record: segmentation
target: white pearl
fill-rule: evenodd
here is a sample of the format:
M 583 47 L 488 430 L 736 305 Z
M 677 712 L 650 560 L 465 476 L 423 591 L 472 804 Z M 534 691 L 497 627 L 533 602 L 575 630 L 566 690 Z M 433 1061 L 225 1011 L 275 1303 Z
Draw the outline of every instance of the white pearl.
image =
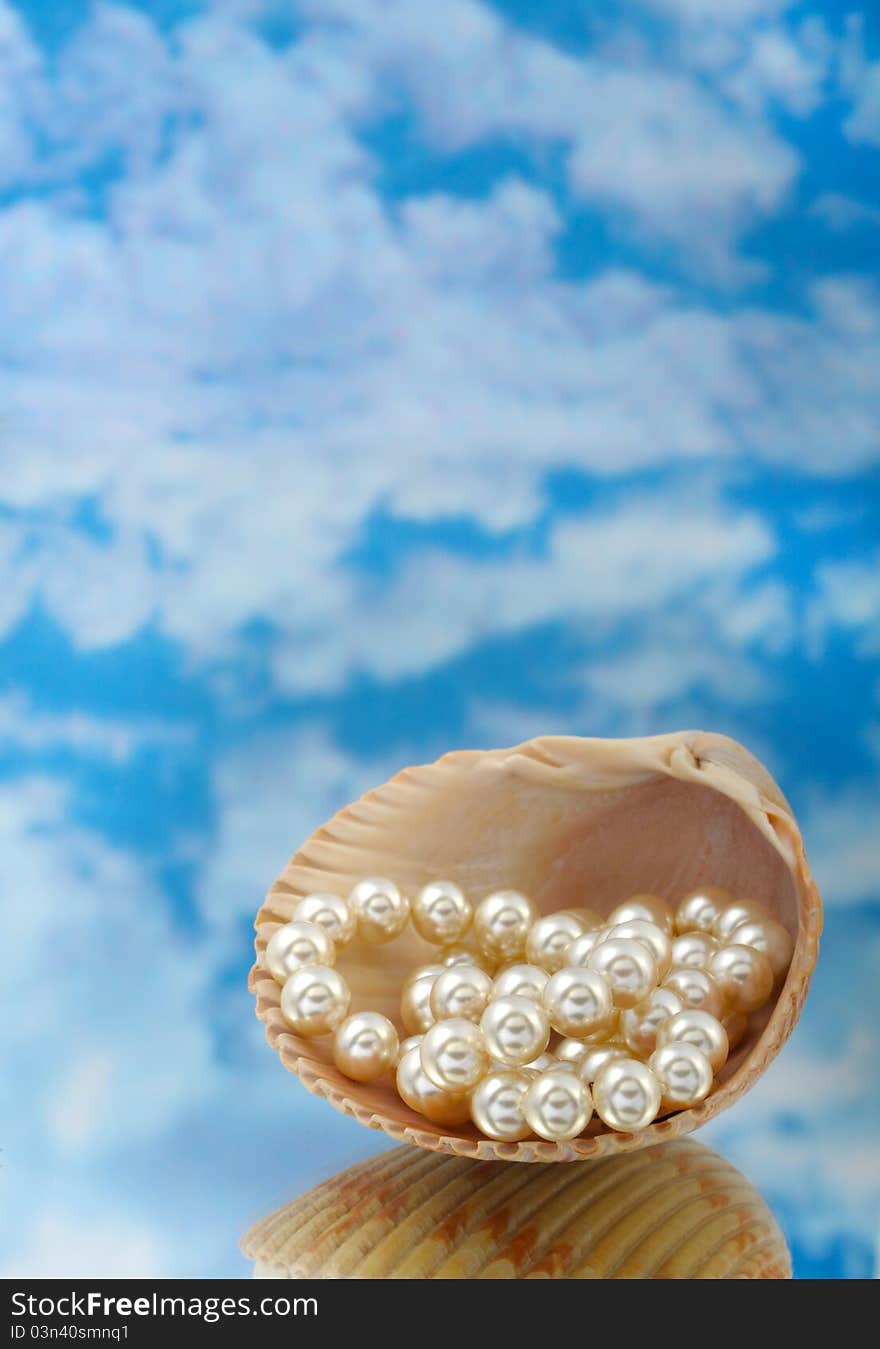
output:
M 558 1063 L 563 1063 L 577 1064 L 587 1051 L 588 1046 L 582 1040 L 566 1037 L 559 1041 L 553 1051 L 553 1056 Z
M 416 1048 L 420 1045 L 423 1038 L 423 1034 L 415 1034 L 407 1037 L 400 1042 L 397 1061 L 399 1062 L 409 1050 Z
M 531 1082 L 523 1098 L 522 1107 L 525 1118 L 534 1133 L 549 1141 L 563 1141 L 571 1139 L 582 1133 L 588 1124 L 593 1112 L 591 1094 L 588 1087 L 576 1074 L 561 1066 L 546 1070 Z
M 335 960 L 335 945 L 322 927 L 310 922 L 292 921 L 277 929 L 272 935 L 266 947 L 266 964 L 274 979 L 282 984 L 296 969 L 315 964 L 332 965 Z
M 424 887 L 412 902 L 411 909 L 413 925 L 421 936 L 427 941 L 438 944 L 446 944 L 459 941 L 471 923 L 473 912 L 472 906 L 458 886 L 451 882 L 442 880 L 433 882 Z
M 422 1068 L 435 1085 L 456 1092 L 463 1092 L 472 1088 L 487 1072 L 489 1065 L 489 1054 L 480 1028 L 462 1017 L 437 1022 L 426 1032 L 419 1048 Z
M 531 997 L 536 1001 L 540 1001 L 549 976 L 547 972 L 537 966 L 526 964 L 515 964 L 508 967 L 494 977 L 493 996 L 498 997 L 511 995 Z
M 717 1018 L 706 1012 L 695 1008 L 687 1008 L 666 1020 L 660 1028 L 657 1038 L 657 1048 L 672 1042 L 682 1042 L 694 1044 L 707 1058 L 714 1073 L 718 1072 L 728 1057 L 729 1049 L 728 1034 L 723 1025 Z
M 513 961 L 522 957 L 529 929 L 537 916 L 533 906 L 526 897 L 514 891 L 506 890 L 497 892 L 485 898 L 477 905 L 474 916 L 474 932 L 481 948 L 485 953 L 496 960 Z
M 400 1013 L 404 1028 L 412 1035 L 425 1032 L 433 1023 L 435 1018 L 431 1009 L 430 1000 L 434 983 L 438 976 L 445 972 L 443 966 L 435 964 L 418 967 L 405 981 L 401 992 Z
M 766 1002 L 772 991 L 774 981 L 772 968 L 766 956 L 751 946 L 732 944 L 722 948 L 712 957 L 708 972 L 712 975 L 730 1011 L 749 1012 L 755 1010 Z
M 698 930 L 693 930 L 676 937 L 672 943 L 672 964 L 676 967 L 693 967 L 707 969 L 711 958 L 719 947 L 717 941 L 711 934 Z
M 565 1036 L 580 1038 L 609 1026 L 615 1018 L 611 992 L 604 978 L 594 970 L 581 967 L 566 967 L 552 975 L 544 989 L 543 1004 L 553 1028 Z
M 534 922 L 529 930 L 526 942 L 526 959 L 533 965 L 537 965 L 551 974 L 567 964 L 566 951 L 573 940 L 583 933 L 583 926 L 579 918 L 563 911 L 545 915 Z
M 606 926 L 614 926 L 634 920 L 651 922 L 660 927 L 664 932 L 671 933 L 673 925 L 673 917 L 670 905 L 660 896 L 646 893 L 633 896 L 613 909 L 606 920 Z
M 402 895 L 394 882 L 384 878 L 368 878 L 356 884 L 351 893 L 349 901 L 356 915 L 358 932 L 361 939 L 372 945 L 383 944 L 395 938 L 403 931 L 409 916 L 409 901 Z
M 333 941 L 337 949 L 346 945 L 354 937 L 356 929 L 356 920 L 354 912 L 346 900 L 334 894 L 322 892 L 317 892 L 306 896 L 297 903 L 293 912 L 294 920 L 313 922 L 322 928 Z
M 706 886 L 691 891 L 683 897 L 675 912 L 675 921 L 676 931 L 680 934 L 695 930 L 712 933 L 723 909 L 734 899 L 730 892 L 720 887 Z
M 639 940 L 610 938 L 594 948 L 589 961 L 589 969 L 599 972 L 610 988 L 614 1005 L 620 1008 L 632 1007 L 646 997 L 657 984 L 657 965 L 652 950 Z
M 656 924 L 641 920 L 632 920 L 606 930 L 601 939 L 603 942 L 611 938 L 639 940 L 649 947 L 655 958 L 658 979 L 662 979 L 672 965 L 672 943 L 667 933 Z
M 552 1067 L 558 1066 L 555 1057 L 548 1052 L 544 1052 L 536 1057 L 533 1061 L 523 1066 L 521 1070 L 534 1076 Z
M 550 1035 L 550 1024 L 546 1012 L 531 998 L 514 995 L 492 999 L 482 1014 L 480 1025 L 489 1053 L 496 1059 L 512 1067 L 524 1066 L 546 1050 Z
M 629 1051 L 616 1043 L 607 1043 L 586 1047 L 583 1055 L 576 1065 L 578 1075 L 587 1085 L 592 1085 L 599 1072 L 607 1063 L 617 1060 L 628 1060 L 630 1056 Z
M 779 980 L 787 973 L 794 950 L 794 942 L 787 930 L 778 922 L 770 918 L 749 920 L 737 926 L 729 937 L 729 942 L 754 948 L 766 956 L 771 966 L 775 980 Z
M 715 923 L 714 934 L 722 944 L 729 942 L 735 929 L 743 923 L 751 921 L 769 919 L 771 915 L 767 907 L 758 900 L 747 898 L 733 900 L 722 909 Z
M 434 1123 L 449 1125 L 459 1125 L 469 1120 L 470 1110 L 466 1094 L 452 1092 L 437 1086 L 425 1073 L 421 1065 L 420 1048 L 416 1046 L 401 1057 L 397 1070 L 396 1081 L 398 1093 L 405 1104 Z
M 280 1005 L 282 1014 L 294 1030 L 305 1037 L 325 1034 L 335 1029 L 348 1013 L 351 1000 L 350 990 L 341 975 L 333 968 L 320 965 L 309 965 L 296 970 L 287 980 L 281 992 Z
M 679 997 L 685 1006 L 698 1007 L 720 1018 L 724 1010 L 724 1000 L 716 982 L 706 970 L 693 967 L 674 967 L 664 980 L 662 986 L 673 990 Z
M 675 1110 L 692 1107 L 705 1099 L 711 1089 L 713 1081 L 712 1067 L 704 1053 L 694 1043 L 677 1041 L 665 1044 L 654 1052 L 649 1061 L 649 1066 L 660 1085 L 662 1107 L 668 1110 Z
M 658 1033 L 663 1024 L 684 1008 L 681 999 L 670 989 L 661 986 L 653 990 L 648 996 L 634 1007 L 623 1011 L 620 1017 L 620 1030 L 630 1050 L 639 1057 L 646 1057 L 657 1047 Z
M 489 1073 L 475 1088 L 470 1099 L 471 1118 L 476 1127 L 487 1137 L 500 1141 L 519 1141 L 532 1132 L 523 1114 L 523 1099 L 530 1082 L 528 1074 L 507 1069 Z
M 440 950 L 437 957 L 440 963 L 447 967 L 453 967 L 459 965 L 469 965 L 478 967 L 490 974 L 494 973 L 496 962 L 489 959 L 477 948 L 466 944 L 453 944 Z
M 568 966 L 577 966 L 586 967 L 593 950 L 603 940 L 605 933 L 604 928 L 595 928 L 587 931 L 572 941 L 566 952 L 566 961 Z
M 459 965 L 443 970 L 437 977 L 430 994 L 430 1007 L 436 1021 L 451 1018 L 465 1018 L 475 1022 L 480 1019 L 492 995 L 493 989 L 493 980 L 485 971 L 475 966 Z
M 733 1052 L 745 1038 L 748 1030 L 748 1018 L 746 1014 L 736 1012 L 725 1017 L 722 1023 L 728 1036 L 729 1052 Z
M 336 1067 L 349 1078 L 361 1082 L 374 1080 L 396 1065 L 399 1054 L 399 1039 L 397 1031 L 391 1021 L 379 1013 L 371 1011 L 361 1011 L 346 1018 L 336 1029 L 333 1044 L 333 1054 Z
M 605 1124 L 614 1130 L 627 1132 L 642 1129 L 655 1119 L 660 1106 L 660 1086 L 654 1074 L 648 1066 L 637 1059 L 612 1059 L 604 1064 L 597 1073 L 593 1086 L 593 1098 L 596 1111 Z

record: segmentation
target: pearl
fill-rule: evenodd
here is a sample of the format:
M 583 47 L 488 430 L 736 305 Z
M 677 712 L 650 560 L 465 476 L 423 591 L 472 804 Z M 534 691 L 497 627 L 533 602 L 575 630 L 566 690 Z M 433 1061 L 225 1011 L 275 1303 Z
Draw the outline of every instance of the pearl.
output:
M 544 1052 L 523 1067 L 520 1071 L 535 1075 L 539 1074 L 549 1068 L 559 1066 L 554 1056 L 548 1052 Z
M 636 920 L 650 922 L 660 927 L 664 932 L 671 933 L 673 925 L 673 917 L 670 905 L 660 896 L 646 893 L 633 896 L 613 909 L 606 921 L 606 925 L 610 927 Z
M 558 1064 L 564 1062 L 576 1065 L 587 1051 L 588 1046 L 581 1040 L 568 1037 L 562 1039 L 555 1047 L 552 1054 Z
M 557 912 L 538 919 L 529 930 L 526 942 L 526 957 L 529 962 L 544 969 L 550 974 L 567 964 L 566 951 L 573 940 L 582 934 L 583 927 L 579 919 L 571 913 Z
M 772 918 L 748 920 L 735 928 L 729 939 L 732 943 L 754 948 L 766 956 L 771 966 L 775 981 L 784 977 L 790 964 L 794 948 L 794 942 L 788 931 L 778 922 Z
M 724 1000 L 716 982 L 707 971 L 693 967 L 674 967 L 664 980 L 662 986 L 670 989 L 677 994 L 685 1006 L 696 1007 L 706 1011 L 717 1017 L 721 1016 L 724 1010 Z
M 758 900 L 747 898 L 733 900 L 723 908 L 715 924 L 714 933 L 721 943 L 729 942 L 735 929 L 743 923 L 751 921 L 768 919 L 772 916 L 766 906 Z
M 662 1107 L 668 1110 L 676 1110 L 695 1106 L 708 1095 L 713 1083 L 713 1073 L 709 1061 L 701 1050 L 690 1042 L 670 1042 L 655 1051 L 649 1061 L 649 1066 L 660 1085 Z
M 489 1065 L 489 1055 L 484 1038 L 479 1028 L 470 1021 L 462 1017 L 437 1022 L 426 1032 L 419 1049 L 423 1070 L 435 1085 L 456 1092 L 463 1092 L 472 1088 L 487 1072 Z
M 532 1132 L 523 1114 L 523 1099 L 530 1082 L 529 1076 L 524 1073 L 508 1069 L 490 1072 L 475 1088 L 470 1099 L 470 1112 L 472 1121 L 481 1132 L 488 1137 L 500 1141 L 519 1141 Z
M 681 934 L 695 930 L 712 933 L 723 909 L 730 903 L 733 898 L 729 891 L 719 887 L 707 886 L 690 891 L 681 901 L 675 913 L 675 924 L 677 932 Z
M 611 991 L 603 977 L 594 970 L 581 967 L 566 967 L 551 976 L 544 990 L 543 1003 L 553 1028 L 563 1035 L 578 1038 L 611 1025 L 614 1015 Z
M 356 929 L 356 920 L 354 912 L 345 899 L 331 893 L 317 892 L 306 896 L 297 903 L 293 912 L 293 920 L 313 922 L 322 928 L 333 941 L 337 949 L 344 946 L 354 937 Z
M 750 1012 L 763 1005 L 771 994 L 774 981 L 772 968 L 766 956 L 751 946 L 732 944 L 719 949 L 710 961 L 709 971 L 731 1011 Z
M 609 986 L 615 1006 L 622 1008 L 632 1007 L 648 995 L 657 983 L 657 964 L 651 949 L 639 940 L 610 937 L 596 946 L 590 957 L 589 968 L 599 973 Z
M 511 889 L 494 893 L 485 898 L 477 905 L 474 916 L 474 933 L 483 952 L 497 960 L 514 961 L 522 957 L 529 930 L 536 917 L 534 907 L 526 897 Z
M 358 883 L 351 892 L 350 903 L 356 915 L 358 932 L 362 940 L 373 945 L 383 944 L 397 937 L 406 925 L 410 910 L 409 901 L 402 895 L 394 882 L 384 878 L 368 878 Z
M 281 1012 L 294 1030 L 305 1037 L 325 1034 L 335 1029 L 348 1013 L 351 1000 L 350 990 L 341 975 L 331 967 L 316 964 L 302 967 L 290 975 L 283 987 L 280 1000 Z
M 724 1026 L 717 1018 L 706 1012 L 695 1008 L 687 1008 L 667 1020 L 660 1028 L 657 1038 L 657 1047 L 674 1042 L 693 1043 L 707 1058 L 714 1073 L 718 1072 L 727 1059 L 729 1051 L 728 1035 Z
M 627 1046 L 636 1055 L 646 1058 L 657 1046 L 659 1030 L 668 1019 L 683 1009 L 683 1002 L 672 989 L 661 986 L 655 989 L 643 1000 L 634 1007 L 623 1011 L 620 1017 L 620 1028 Z
M 605 934 L 604 929 L 598 928 L 585 932 L 574 940 L 569 946 L 566 953 L 566 961 L 568 966 L 587 966 L 593 950 L 602 940 Z
M 266 964 L 275 980 L 282 984 L 296 969 L 315 964 L 332 965 L 335 959 L 334 943 L 321 926 L 310 922 L 292 921 L 277 929 L 270 938 L 266 948 Z
M 364 1082 L 375 1080 L 397 1064 L 399 1052 L 399 1040 L 397 1031 L 389 1019 L 377 1012 L 361 1011 L 346 1018 L 336 1029 L 333 1044 L 333 1057 L 337 1068 L 348 1077 L 356 1081 Z
M 512 1067 L 521 1067 L 546 1050 L 550 1036 L 550 1024 L 545 1010 L 531 998 L 513 995 L 491 1000 L 482 1015 L 480 1025 L 489 1053 L 496 1059 Z
M 415 1034 L 405 1038 L 400 1042 L 398 1054 L 398 1063 L 409 1050 L 419 1046 L 423 1038 L 423 1034 Z
M 584 1131 L 593 1113 L 591 1094 L 588 1087 L 576 1074 L 558 1065 L 542 1073 L 529 1084 L 522 1101 L 523 1114 L 533 1132 L 549 1141 L 563 1141 L 572 1139 Z
M 434 984 L 430 996 L 430 1006 L 434 1017 L 437 1021 L 454 1017 L 478 1022 L 493 993 L 493 981 L 489 974 L 475 966 L 459 965 L 441 971 Z
M 464 944 L 454 944 L 447 947 L 442 948 L 438 955 L 439 962 L 446 967 L 453 967 L 459 965 L 466 965 L 475 966 L 484 970 L 491 975 L 495 969 L 495 962 L 490 960 L 480 951 L 475 947 Z
M 421 1065 L 420 1050 L 417 1046 L 401 1057 L 397 1070 L 396 1081 L 398 1093 L 406 1105 L 435 1123 L 449 1125 L 458 1125 L 467 1121 L 470 1114 L 469 1102 L 466 1095 L 449 1091 L 437 1086 L 424 1072 Z
M 401 994 L 400 1013 L 404 1028 L 412 1035 L 425 1032 L 434 1022 L 435 1018 L 431 1009 L 430 1000 L 435 980 L 445 971 L 443 966 L 434 964 L 417 968 L 404 983 Z
M 615 1043 L 609 1043 L 592 1046 L 588 1046 L 576 1066 L 578 1075 L 587 1085 L 592 1085 L 599 1072 L 607 1063 L 617 1060 L 628 1060 L 630 1056 L 628 1050 Z
M 526 964 L 516 964 L 508 967 L 495 977 L 493 988 L 493 997 L 501 997 L 511 995 L 531 997 L 536 1001 L 540 1001 L 549 976 L 547 972 L 537 966 Z
M 574 907 L 557 911 L 575 916 L 581 924 L 581 931 L 590 931 L 602 928 L 606 921 L 592 909 L 584 907 Z
M 707 968 L 710 960 L 718 948 L 718 943 L 714 937 L 703 931 L 693 930 L 676 937 L 672 943 L 672 964 L 676 967 L 686 967 Z
M 667 933 L 654 923 L 641 920 L 632 920 L 608 929 L 601 939 L 603 942 L 611 938 L 639 940 L 649 947 L 655 958 L 658 979 L 662 979 L 672 965 L 672 943 Z
M 724 1019 L 723 1024 L 728 1037 L 729 1047 L 729 1053 L 737 1048 L 744 1038 L 748 1029 L 748 1016 L 744 1013 L 732 1013 Z
M 596 1111 L 605 1124 L 617 1131 L 634 1131 L 645 1127 L 655 1119 L 660 1106 L 660 1086 L 654 1074 L 646 1064 L 632 1058 L 620 1059 L 616 1058 L 605 1063 L 597 1073 L 593 1086 L 593 1098 Z
M 473 912 L 472 906 L 458 886 L 448 881 L 436 881 L 424 887 L 412 902 L 411 911 L 413 924 L 417 931 L 425 940 L 440 945 L 459 941 L 471 923 Z

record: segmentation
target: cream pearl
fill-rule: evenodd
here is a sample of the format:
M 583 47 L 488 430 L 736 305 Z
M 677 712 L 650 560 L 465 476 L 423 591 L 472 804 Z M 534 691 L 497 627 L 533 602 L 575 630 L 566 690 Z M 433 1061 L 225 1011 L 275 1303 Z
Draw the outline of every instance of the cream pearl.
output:
M 480 1132 L 493 1140 L 514 1142 L 525 1138 L 532 1131 L 523 1114 L 523 1099 L 531 1079 L 527 1074 L 509 1069 L 489 1072 L 476 1087 L 470 1096 L 470 1113 L 472 1121 Z
M 528 997 L 509 995 L 489 1002 L 480 1020 L 480 1028 L 490 1055 L 511 1067 L 522 1067 L 546 1050 L 550 1036 L 550 1023 L 544 1008 Z
M 630 1060 L 629 1050 L 613 1042 L 586 1047 L 583 1055 L 576 1064 L 576 1069 L 579 1077 L 588 1085 L 592 1085 L 599 1072 L 607 1063 L 617 1060 Z
M 672 943 L 667 933 L 655 923 L 642 920 L 632 920 L 606 930 L 601 939 L 603 941 L 613 938 L 618 939 L 633 939 L 641 941 L 651 949 L 655 959 L 658 979 L 662 979 L 671 967 L 672 961 Z
M 282 1014 L 293 1029 L 301 1035 L 310 1036 L 325 1034 L 335 1029 L 348 1013 L 351 1000 L 350 990 L 341 975 L 331 967 L 315 964 L 299 968 L 288 978 L 281 992 L 280 1005 Z
M 474 932 L 480 947 L 486 955 L 500 961 L 514 961 L 522 957 L 530 927 L 537 917 L 534 907 L 526 897 L 511 889 L 490 894 L 477 905 L 474 915 Z
M 404 1055 L 414 1048 L 418 1048 L 423 1038 L 423 1034 L 415 1034 L 405 1038 L 400 1042 L 397 1061 L 400 1062 Z
M 615 1059 L 605 1062 L 596 1075 L 593 1086 L 593 1098 L 596 1111 L 605 1124 L 614 1130 L 627 1132 L 644 1128 L 655 1119 L 660 1106 L 661 1093 L 658 1081 L 651 1069 L 638 1059 Z
M 577 1064 L 586 1052 L 588 1047 L 582 1040 L 566 1037 L 559 1041 L 553 1051 L 552 1057 L 559 1063 Z
M 660 896 L 648 893 L 640 894 L 631 897 L 613 909 L 606 920 L 606 925 L 610 927 L 636 920 L 650 922 L 660 927 L 664 932 L 671 933 L 673 926 L 673 916 L 671 907 L 665 899 Z
M 748 1030 L 748 1018 L 746 1014 L 737 1012 L 726 1016 L 722 1023 L 728 1036 L 729 1052 L 733 1052 L 743 1040 Z
M 334 943 L 321 926 L 310 922 L 292 921 L 277 929 L 268 940 L 265 956 L 267 967 L 275 980 L 281 984 L 297 969 L 313 964 L 332 965 L 335 959 Z
M 431 993 L 437 977 L 446 971 L 439 963 L 418 967 L 405 981 L 401 992 L 400 1013 L 404 1028 L 411 1035 L 423 1033 L 433 1024 L 435 1019 L 430 1003 Z
M 694 1107 L 708 1095 L 713 1083 L 713 1072 L 707 1056 L 693 1043 L 677 1041 L 665 1044 L 654 1052 L 649 1059 L 649 1066 L 660 1086 L 662 1107 L 668 1111 Z
M 675 923 L 676 931 L 681 934 L 695 930 L 712 933 L 723 909 L 732 901 L 733 897 L 729 891 L 720 887 L 706 886 L 692 890 L 684 896 L 675 911 Z
M 455 944 L 442 948 L 438 953 L 437 958 L 442 965 L 449 968 L 461 965 L 475 966 L 490 974 L 494 973 L 496 966 L 496 962 L 488 958 L 477 947 L 464 944 Z
M 664 980 L 662 986 L 670 989 L 677 994 L 685 1006 L 698 1007 L 720 1018 L 724 1011 L 724 1000 L 716 982 L 707 971 L 693 967 L 674 967 Z
M 559 1066 L 554 1056 L 548 1052 L 544 1052 L 523 1067 L 520 1071 L 530 1074 L 534 1076 L 544 1071 L 549 1068 Z
M 593 950 L 602 940 L 605 934 L 605 928 L 595 928 L 587 931 L 572 941 L 566 952 L 566 962 L 569 967 L 576 966 L 586 967 Z
M 393 882 L 385 878 L 368 878 L 355 885 L 348 899 L 356 915 L 358 935 L 368 944 L 377 945 L 387 943 L 395 938 L 403 931 L 409 917 L 410 903 Z
M 692 967 L 706 969 L 712 957 L 718 949 L 718 942 L 711 934 L 698 930 L 693 930 L 676 937 L 672 943 L 672 964 L 676 967 Z
M 657 984 L 658 973 L 656 960 L 650 947 L 638 940 L 611 937 L 596 946 L 590 957 L 588 968 L 600 974 L 609 986 L 614 1004 L 618 1008 L 630 1008 L 645 998 Z
M 511 995 L 531 997 L 540 1003 L 549 976 L 547 972 L 535 965 L 523 964 L 515 964 L 508 967 L 494 977 L 493 997 L 501 997 Z
M 602 976 L 594 970 L 581 967 L 566 967 L 552 975 L 544 989 L 543 1004 L 553 1028 L 565 1036 L 580 1038 L 610 1026 L 614 1018 L 614 1010 L 610 988 Z
M 718 1072 L 727 1059 L 729 1051 L 728 1034 L 723 1025 L 717 1018 L 706 1012 L 695 1008 L 687 1008 L 668 1019 L 660 1026 L 657 1038 L 657 1048 L 672 1042 L 682 1042 L 694 1044 L 707 1058 L 714 1073 Z
M 737 926 L 729 937 L 729 942 L 754 948 L 766 956 L 771 966 L 775 981 L 781 980 L 787 972 L 793 955 L 794 943 L 790 934 L 780 923 L 771 918 L 749 920 Z
M 575 916 L 580 922 L 582 932 L 603 928 L 606 920 L 592 909 L 585 907 L 570 907 L 557 911 Z
M 482 1032 L 474 1023 L 461 1017 L 436 1022 L 426 1033 L 419 1047 L 422 1068 L 435 1085 L 454 1092 L 467 1092 L 485 1075 L 489 1067 L 489 1054 Z
M 655 989 L 643 1000 L 634 1007 L 623 1011 L 620 1017 L 620 1029 L 626 1043 L 632 1053 L 645 1058 L 657 1047 L 659 1029 L 669 1018 L 682 1011 L 683 1003 L 673 990 L 662 986 Z
M 774 981 L 772 968 L 768 959 L 763 953 L 750 946 L 731 944 L 720 949 L 712 958 L 708 971 L 714 979 L 730 1011 L 751 1012 L 766 1003 L 772 991 Z
M 320 892 L 316 892 L 306 896 L 297 903 L 292 914 L 294 920 L 312 922 L 323 928 L 338 949 L 348 944 L 356 933 L 356 917 L 351 907 L 346 900 L 335 894 Z
M 420 1048 L 415 1047 L 401 1057 L 397 1070 L 396 1081 L 398 1093 L 405 1104 L 418 1113 L 435 1123 L 447 1125 L 458 1125 L 468 1121 L 470 1113 L 469 1102 L 465 1094 L 452 1092 L 437 1086 L 424 1072 L 421 1065 Z
M 591 1094 L 586 1084 L 573 1072 L 561 1065 L 544 1071 L 529 1084 L 522 1103 L 524 1117 L 534 1133 L 549 1141 L 563 1141 L 572 1139 L 584 1131 L 593 1113 Z
M 566 951 L 573 940 L 582 934 L 584 929 L 579 918 L 570 913 L 556 912 L 537 919 L 531 926 L 527 935 L 525 952 L 527 961 L 552 973 L 567 964 Z
M 714 934 L 722 944 L 729 942 L 734 930 L 743 923 L 756 920 L 760 921 L 771 918 L 770 910 L 758 900 L 748 898 L 734 899 L 723 908 L 715 923 Z
M 397 1031 L 391 1021 L 380 1013 L 369 1011 L 362 1011 L 347 1017 L 335 1030 L 333 1045 L 333 1057 L 337 1068 L 349 1078 L 361 1082 L 372 1081 L 380 1077 L 397 1063 L 399 1055 L 399 1039 Z
M 474 909 L 459 887 L 452 882 L 440 880 L 430 883 L 421 890 L 411 904 L 411 914 L 414 927 L 425 940 L 440 945 L 458 942 L 471 924 Z
M 473 1021 L 479 1021 L 493 993 L 493 980 L 485 971 L 475 966 L 461 965 L 442 970 L 434 983 L 430 997 L 430 1007 L 436 1021 L 453 1017 L 464 1018 Z

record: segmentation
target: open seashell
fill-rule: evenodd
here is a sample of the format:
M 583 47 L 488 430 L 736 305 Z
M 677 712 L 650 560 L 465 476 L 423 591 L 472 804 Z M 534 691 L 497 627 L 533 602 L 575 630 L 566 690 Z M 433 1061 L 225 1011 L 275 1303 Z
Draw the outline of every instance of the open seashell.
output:
M 761 1196 L 735 1168 L 707 1148 L 690 1140 L 677 1140 L 639 1154 L 610 1157 L 574 1171 L 545 1164 L 526 1168 L 419 1153 L 408 1147 L 397 1148 L 350 1167 L 255 1224 L 241 1241 L 242 1252 L 255 1261 L 254 1275 L 259 1278 L 466 1279 L 570 1278 L 581 1279 L 790 1279 L 790 1256 L 781 1232 Z
M 713 733 L 685 732 L 625 741 L 543 736 L 510 749 L 452 752 L 432 764 L 407 769 L 338 813 L 306 841 L 275 882 L 257 916 L 257 958 L 249 976 L 259 1015 L 283 1062 L 308 1088 L 360 1122 L 418 1146 L 486 1160 L 565 1161 L 631 1150 L 691 1132 L 731 1104 L 753 1085 L 789 1036 L 800 1013 L 817 955 L 823 914 L 796 822 L 780 789 L 755 757 L 733 740 Z M 750 1016 L 746 1030 L 705 1101 L 632 1133 L 612 1132 L 595 1118 L 584 1134 L 569 1142 L 493 1143 L 470 1125 L 435 1125 L 413 1112 L 399 1098 L 390 1079 L 359 1085 L 342 1076 L 332 1063 L 330 1042 L 294 1035 L 279 1011 L 280 990 L 264 966 L 264 948 L 275 927 L 289 920 L 298 898 L 317 890 L 346 895 L 363 876 L 389 875 L 410 895 L 437 877 L 456 882 L 474 900 L 502 887 L 520 890 L 543 912 L 587 906 L 604 915 L 631 894 L 658 893 L 673 903 L 695 886 L 713 884 L 762 901 L 795 939 L 788 975 L 764 1008 Z M 399 1023 L 399 990 L 406 975 L 436 952 L 409 926 L 399 939 L 377 948 L 355 940 L 338 954 L 337 966 L 351 987 L 353 1009 L 372 1008 Z

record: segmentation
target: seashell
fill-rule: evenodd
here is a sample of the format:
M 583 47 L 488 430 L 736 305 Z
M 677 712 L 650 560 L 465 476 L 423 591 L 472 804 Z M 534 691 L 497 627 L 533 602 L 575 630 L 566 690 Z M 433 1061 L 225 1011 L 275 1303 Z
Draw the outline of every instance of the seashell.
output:
M 790 1279 L 790 1255 L 775 1219 L 754 1187 L 726 1160 L 693 1140 L 675 1140 L 656 1148 L 598 1159 L 593 1165 L 572 1170 L 548 1164 L 524 1167 L 427 1154 L 408 1147 L 395 1148 L 345 1170 L 256 1223 L 241 1240 L 242 1251 L 255 1262 L 255 1278 L 460 1279 L 572 1278 L 577 1279 Z
M 486 1160 L 561 1161 L 631 1150 L 689 1133 L 730 1105 L 754 1084 L 787 1039 L 800 1013 L 817 955 L 823 912 L 792 811 L 774 780 L 746 749 L 723 735 L 683 732 L 623 741 L 544 736 L 509 749 L 451 752 L 433 764 L 407 769 L 347 807 L 308 838 L 275 882 L 257 916 L 257 957 L 249 978 L 258 1013 L 285 1066 L 339 1110 L 396 1138 L 428 1148 Z M 279 988 L 265 967 L 265 944 L 278 925 L 289 920 L 299 899 L 316 890 L 346 895 L 361 878 L 390 876 L 408 896 L 438 877 L 456 883 L 473 902 L 498 889 L 520 890 L 542 914 L 587 905 L 604 916 L 632 894 L 659 895 L 673 905 L 697 886 L 715 885 L 761 901 L 796 943 L 788 975 L 763 1009 L 750 1015 L 744 1036 L 724 1066 L 710 1095 L 698 1106 L 662 1118 L 636 1133 L 614 1133 L 595 1118 L 583 1135 L 566 1142 L 493 1143 L 470 1125 L 434 1125 L 403 1105 L 390 1078 L 367 1084 L 352 1083 L 334 1068 L 330 1041 L 294 1035 L 279 1011 Z M 435 961 L 437 952 L 409 925 L 401 937 L 382 946 L 367 946 L 358 936 L 339 953 L 336 967 L 350 985 L 353 1009 L 382 1012 L 400 1029 L 400 985 L 415 966 Z

